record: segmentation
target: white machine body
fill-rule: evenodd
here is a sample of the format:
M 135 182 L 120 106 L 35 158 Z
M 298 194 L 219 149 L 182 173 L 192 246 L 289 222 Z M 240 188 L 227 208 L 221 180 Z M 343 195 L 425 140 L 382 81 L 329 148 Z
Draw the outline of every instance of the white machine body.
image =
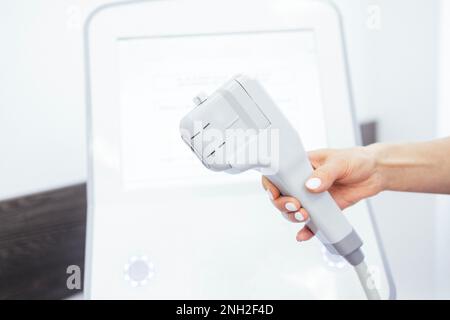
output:
M 207 168 L 216 171 L 224 171 L 230 173 L 238 173 L 251 169 L 259 170 L 277 187 L 283 195 L 292 196 L 300 200 L 303 207 L 308 211 L 310 218 L 307 222 L 308 226 L 331 252 L 345 257 L 350 264 L 357 265 L 363 261 L 364 257 L 360 248 L 363 243 L 328 192 L 313 194 L 306 189 L 305 182 L 311 176 L 313 169 L 298 133 L 274 102 L 259 82 L 244 75 L 237 75 L 208 97 L 199 95 L 194 101 L 198 105 L 181 120 L 180 127 L 182 138 Z

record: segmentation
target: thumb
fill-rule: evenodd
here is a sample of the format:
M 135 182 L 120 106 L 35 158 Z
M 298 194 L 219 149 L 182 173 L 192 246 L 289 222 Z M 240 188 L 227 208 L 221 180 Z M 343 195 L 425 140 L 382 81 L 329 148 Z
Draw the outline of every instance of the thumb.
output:
M 338 178 L 343 175 L 345 170 L 345 166 L 341 162 L 337 161 L 329 161 L 324 164 L 316 169 L 311 176 L 306 182 L 305 185 L 308 190 L 312 192 L 317 193 L 323 192 L 329 189 Z

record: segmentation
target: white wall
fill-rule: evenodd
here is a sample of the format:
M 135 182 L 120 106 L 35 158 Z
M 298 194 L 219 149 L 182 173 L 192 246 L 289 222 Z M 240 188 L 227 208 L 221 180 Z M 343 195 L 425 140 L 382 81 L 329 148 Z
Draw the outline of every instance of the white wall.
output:
M 2 155 L 0 170 L 0 199 L 85 180 L 84 141 L 83 76 L 81 54 L 81 35 L 78 31 L 70 30 L 66 25 L 66 1 L 20 1 L 0 1 L 1 28 L 0 35 L 2 42 L 0 65 L 0 140 Z
M 0 200 L 33 192 L 84 181 L 86 177 L 85 142 L 84 71 L 82 44 L 82 26 L 84 15 L 98 4 L 111 1 L 101 0 L 41 0 L 37 1 L 22 0 L 0 1 L 0 36 L 2 40 L 0 51 L 0 150 L 2 150 L 0 162 Z
M 85 123 L 81 20 L 84 15 L 103 0 L 17 0 L 0 2 L 0 36 L 2 40 L 0 55 L 0 144 L 2 152 L 0 167 L 0 199 L 78 182 L 85 180 Z M 377 119 L 380 123 L 380 140 L 385 141 L 400 141 L 429 139 L 435 135 L 436 98 L 436 33 L 437 1 L 423 0 L 335 0 L 344 17 L 355 99 L 359 119 Z M 433 215 L 435 203 L 433 196 L 385 193 L 375 198 L 374 206 L 397 285 L 399 298 L 427 298 L 434 291 L 433 272 L 434 222 Z M 371 20 L 370 15 L 377 11 L 377 5 L 380 11 L 381 21 Z

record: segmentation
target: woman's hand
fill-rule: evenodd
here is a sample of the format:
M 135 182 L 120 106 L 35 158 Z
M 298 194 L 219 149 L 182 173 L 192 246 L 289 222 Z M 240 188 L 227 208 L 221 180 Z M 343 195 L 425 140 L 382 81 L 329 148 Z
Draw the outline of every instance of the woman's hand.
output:
M 354 204 L 360 200 L 375 195 L 384 189 L 383 182 L 380 174 L 378 173 L 376 159 L 371 149 L 366 147 L 354 147 L 356 148 L 338 150 L 334 149 L 326 149 L 313 151 L 308 154 L 312 165 L 315 169 L 311 177 L 306 181 L 305 185 L 310 192 L 315 193 L 323 192 L 328 190 L 340 208 L 344 209 Z M 290 222 L 302 222 L 308 220 L 308 214 L 306 210 L 301 207 L 301 199 L 296 199 L 292 197 L 281 196 L 279 191 L 267 178 L 263 176 L 262 181 L 263 186 L 273 203 Z M 297 233 L 297 241 L 304 241 L 313 237 L 313 234 L 306 226 Z

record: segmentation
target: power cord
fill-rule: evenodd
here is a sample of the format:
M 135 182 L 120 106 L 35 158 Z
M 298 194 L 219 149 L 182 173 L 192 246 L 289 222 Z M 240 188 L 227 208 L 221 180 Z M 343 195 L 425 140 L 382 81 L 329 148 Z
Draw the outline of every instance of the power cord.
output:
M 364 291 L 366 295 L 368 300 L 381 300 L 381 298 L 379 293 L 376 287 L 376 284 L 371 274 L 368 269 L 368 267 L 365 261 L 363 260 L 362 262 L 357 265 L 354 266 L 354 270 L 355 270 L 357 274 Z

